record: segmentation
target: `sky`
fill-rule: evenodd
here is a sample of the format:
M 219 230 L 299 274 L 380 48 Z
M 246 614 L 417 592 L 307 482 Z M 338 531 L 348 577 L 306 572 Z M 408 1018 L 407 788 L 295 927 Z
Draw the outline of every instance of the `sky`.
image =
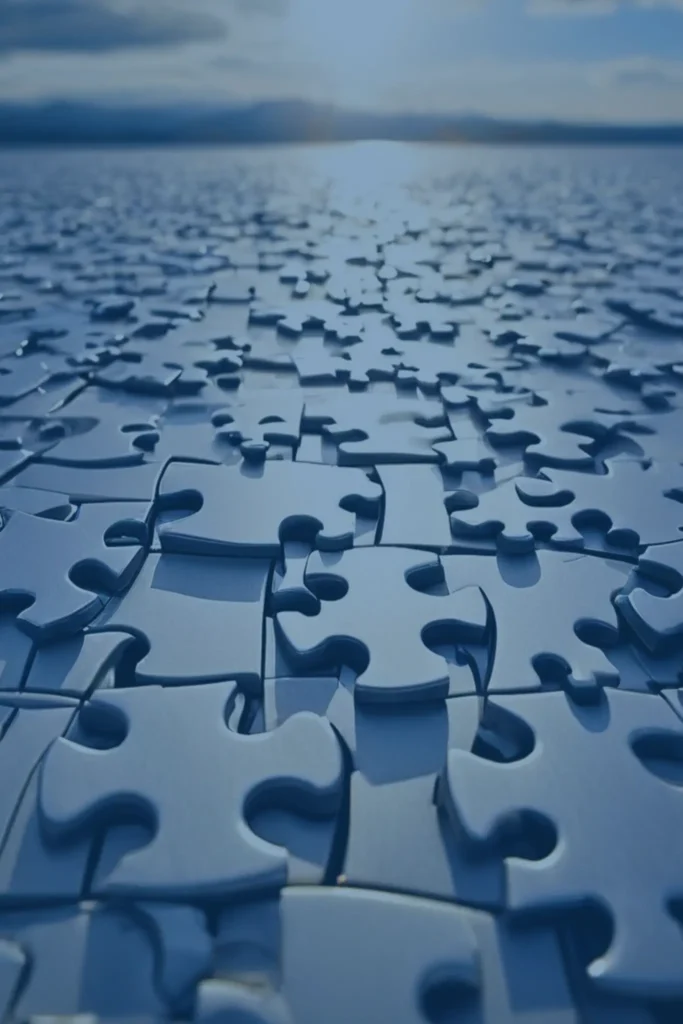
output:
M 0 0 L 0 101 L 82 100 L 122 104 L 247 103 L 260 100 L 299 99 L 380 112 L 474 113 L 509 118 L 652 123 L 683 122 L 683 0 Z

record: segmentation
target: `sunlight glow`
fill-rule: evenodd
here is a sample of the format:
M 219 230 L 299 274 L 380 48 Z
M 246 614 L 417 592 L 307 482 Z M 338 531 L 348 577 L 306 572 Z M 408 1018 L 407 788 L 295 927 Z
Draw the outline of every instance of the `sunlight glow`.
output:
M 287 29 L 292 58 L 319 65 L 328 88 L 328 97 L 335 103 L 360 105 L 371 108 L 381 93 L 384 99 L 393 86 L 405 77 L 402 52 L 417 22 L 419 0 L 346 0 L 338 5 L 321 0 L 290 0 Z

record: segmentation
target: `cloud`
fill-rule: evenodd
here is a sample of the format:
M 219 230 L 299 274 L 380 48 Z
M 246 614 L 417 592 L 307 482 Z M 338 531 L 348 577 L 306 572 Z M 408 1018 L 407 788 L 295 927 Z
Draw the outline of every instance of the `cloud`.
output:
M 683 0 L 529 0 L 526 10 L 530 15 L 545 16 L 601 16 L 613 14 L 623 7 L 628 7 L 652 10 L 659 8 L 683 10 Z
M 683 89 L 683 61 L 668 61 L 645 56 L 640 56 L 617 61 L 605 62 L 596 79 L 600 83 L 628 88 L 650 87 L 654 89 L 678 89 L 680 96 Z
M 215 14 L 165 7 L 163 1 L 148 3 L 133 3 L 122 0 L 0 0 L 0 53 L 28 52 L 103 53 L 136 48 L 166 47 L 193 42 L 214 41 L 227 35 L 225 22 Z

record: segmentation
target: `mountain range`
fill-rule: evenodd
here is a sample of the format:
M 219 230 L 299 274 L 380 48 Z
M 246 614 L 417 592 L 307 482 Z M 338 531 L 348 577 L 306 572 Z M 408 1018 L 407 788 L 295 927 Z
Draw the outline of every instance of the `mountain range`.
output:
M 324 142 L 378 139 L 402 141 L 439 142 L 582 144 L 683 144 L 683 124 L 639 125 L 506 120 L 472 114 L 424 114 L 359 112 L 305 101 L 269 101 L 241 106 L 206 104 L 164 106 L 142 105 L 117 105 L 64 101 L 32 103 L 0 102 L 0 146 L 55 144 L 195 145 Z

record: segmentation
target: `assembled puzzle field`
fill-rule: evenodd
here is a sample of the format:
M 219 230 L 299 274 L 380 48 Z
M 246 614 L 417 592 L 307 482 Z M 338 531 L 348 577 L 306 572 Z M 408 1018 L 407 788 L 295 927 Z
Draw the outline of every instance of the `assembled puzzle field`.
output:
M 334 150 L 4 153 L 0 160 L 0 890 L 0 1021 L 241 1024 L 681 1024 L 683 1005 L 683 170 L 669 152 L 424 150 L 421 167 L 399 175 L 403 149 L 358 147 L 358 160 L 395 160 L 393 187 L 353 191 L 334 171 Z

